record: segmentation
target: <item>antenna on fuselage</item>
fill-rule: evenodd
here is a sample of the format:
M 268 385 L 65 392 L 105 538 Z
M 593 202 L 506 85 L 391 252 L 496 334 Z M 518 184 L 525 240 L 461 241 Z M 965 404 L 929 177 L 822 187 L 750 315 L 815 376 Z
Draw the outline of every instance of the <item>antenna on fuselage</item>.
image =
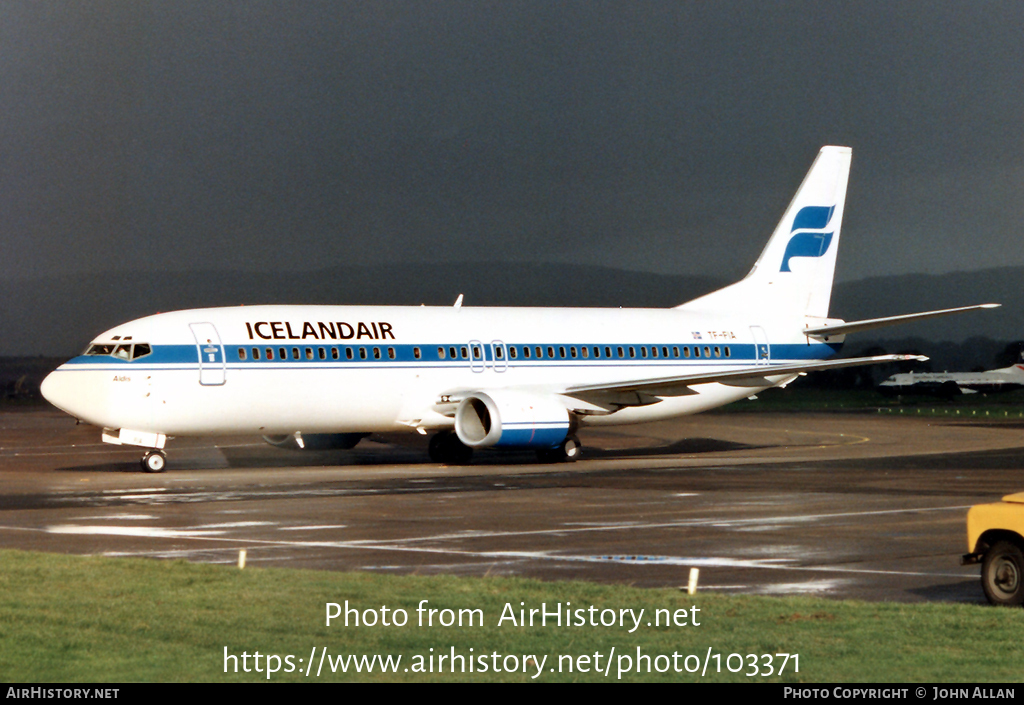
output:
M 457 298 L 454 304 L 454 308 L 456 309 L 460 309 L 462 305 L 464 297 L 462 293 L 460 293 Z

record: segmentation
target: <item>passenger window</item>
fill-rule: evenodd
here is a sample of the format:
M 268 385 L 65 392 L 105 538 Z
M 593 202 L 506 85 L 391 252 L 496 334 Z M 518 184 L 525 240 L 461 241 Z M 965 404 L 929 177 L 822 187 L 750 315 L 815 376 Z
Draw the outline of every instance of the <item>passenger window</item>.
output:
M 714 353 L 715 357 L 721 357 L 721 351 L 719 346 L 715 346 L 714 349 Z
M 569 351 L 570 349 L 570 356 L 575 359 L 577 356 L 577 350 L 575 346 L 570 346 Z
M 684 358 L 689 358 L 690 356 L 690 350 L 688 346 L 684 346 L 683 350 L 683 354 Z
M 529 359 L 531 356 L 531 350 L 528 346 L 524 346 L 523 349 L 523 357 Z
M 516 359 L 518 354 L 517 352 L 517 348 L 514 346 L 510 346 L 509 349 L 509 357 L 512 359 Z
M 388 347 L 388 355 L 389 359 L 395 359 L 396 357 L 395 349 L 392 347 Z
M 535 354 L 536 358 L 540 359 L 543 358 L 543 349 L 539 346 L 535 346 Z
M 547 356 L 552 359 L 555 357 L 554 352 L 554 348 L 550 346 L 548 347 L 547 348 Z
M 354 358 L 354 352 L 352 348 L 351 347 L 347 347 L 345 348 L 346 354 L 346 359 L 351 360 Z
M 322 348 L 318 348 L 318 356 L 320 360 L 325 360 L 326 358 L 326 353 L 325 349 L 321 347 Z
M 504 358 L 502 347 L 499 345 L 494 348 L 495 359 L 500 360 Z
M 443 347 L 438 347 L 437 349 L 438 359 L 443 360 L 445 359 L 446 355 Z
M 332 346 L 331 351 L 333 361 L 334 360 L 338 360 L 339 358 L 339 352 L 337 348 Z
M 467 359 L 468 357 L 468 351 L 467 347 L 463 346 L 460 348 L 461 358 L 463 359 Z
M 305 356 L 307 360 L 312 360 L 314 357 L 312 348 L 307 347 L 306 349 L 305 347 Z
M 414 347 L 413 351 L 414 353 L 414 358 L 418 360 L 421 359 L 421 351 L 419 347 Z
M 617 347 L 617 351 L 619 359 L 624 357 L 624 351 L 623 347 L 619 346 L 621 347 Z
M 668 347 L 663 346 L 662 349 L 662 357 L 666 357 L 665 358 L 669 357 L 668 351 Z
M 610 347 L 606 347 L 604 349 L 606 359 L 607 358 L 611 358 L 612 356 L 611 349 Z
M 635 349 L 633 346 L 629 346 L 628 349 L 630 358 L 636 358 Z
M 259 349 L 254 347 L 253 349 L 252 347 L 252 356 L 254 360 L 259 360 L 260 358 L 260 353 Z
M 359 350 L 359 358 L 365 360 L 367 357 L 367 352 L 365 347 L 360 347 Z
M 457 352 L 455 347 L 449 347 L 449 352 L 450 356 L 453 360 L 457 358 Z
M 241 361 L 245 361 L 247 359 L 246 352 L 244 348 L 238 348 L 238 356 Z
M 693 350 L 694 350 L 694 357 L 698 359 L 701 355 L 700 354 L 700 348 L 696 346 L 695 346 Z
M 704 349 L 704 356 L 706 357 L 710 357 L 710 348 L 705 346 Z
M 674 358 L 678 358 L 679 356 L 679 350 L 678 346 L 673 346 L 672 349 Z
M 725 346 L 725 357 L 729 358 L 730 356 L 731 358 L 731 351 L 729 346 Z
M 285 360 L 287 359 L 287 355 L 286 350 L 284 347 L 282 347 L 278 349 L 279 357 L 280 360 Z
M 269 360 L 273 360 L 274 358 L 273 352 L 272 348 L 266 348 L 265 353 L 266 351 L 266 359 Z
M 594 346 L 593 349 L 593 356 L 596 358 L 600 358 L 600 349 L 598 346 Z
M 589 350 L 587 347 L 583 346 L 582 345 L 581 350 L 582 356 L 584 359 L 589 358 Z
M 379 348 L 374 346 L 373 351 L 373 355 L 374 359 L 380 359 L 381 357 L 381 353 Z
M 481 351 L 479 347 L 477 346 L 473 346 L 472 348 L 473 354 L 473 358 L 477 360 L 481 358 Z
M 647 350 L 646 346 L 641 346 L 641 357 L 646 359 L 647 355 Z

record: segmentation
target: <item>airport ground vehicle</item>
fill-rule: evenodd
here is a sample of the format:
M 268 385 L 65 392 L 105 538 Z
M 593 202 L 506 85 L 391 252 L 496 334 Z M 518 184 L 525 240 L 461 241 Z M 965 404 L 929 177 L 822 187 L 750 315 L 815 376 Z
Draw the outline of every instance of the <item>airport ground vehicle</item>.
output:
M 972 506 L 967 515 L 967 539 L 969 552 L 960 560 L 963 565 L 982 563 L 981 582 L 986 596 L 992 604 L 1004 606 L 1019 606 L 1024 604 L 1024 492 L 1004 496 L 1000 502 Z

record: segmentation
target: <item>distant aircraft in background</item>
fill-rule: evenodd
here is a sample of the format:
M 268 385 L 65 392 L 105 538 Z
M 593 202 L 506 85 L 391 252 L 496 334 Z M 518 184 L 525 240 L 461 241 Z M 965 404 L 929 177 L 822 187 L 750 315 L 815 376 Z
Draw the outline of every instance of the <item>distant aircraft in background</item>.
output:
M 58 368 L 42 382 L 43 397 L 72 416 L 103 429 L 103 441 L 147 448 L 142 469 L 157 473 L 165 468 L 164 444 L 169 437 L 227 434 L 261 434 L 269 443 L 304 448 L 351 448 L 369 433 L 430 433 L 429 455 L 437 463 L 466 464 L 475 448 L 533 449 L 543 461 L 575 460 L 580 453 L 579 428 L 655 421 L 708 410 L 790 382 L 809 371 L 924 358 L 898 355 L 827 360 L 841 350 L 845 334 L 999 304 L 989 304 L 852 322 L 827 317 L 852 154 L 850 148 L 830 146 L 820 152 L 751 271 L 741 281 L 671 309 L 599 309 L 466 307 L 459 298 L 454 307 L 261 306 L 203 309 L 159 314 L 122 324 L 96 337 L 84 352 Z
M 1017 363 L 1008 367 L 983 372 L 902 373 L 891 376 L 879 385 L 879 391 L 887 395 L 927 395 L 948 397 L 964 394 L 1010 392 L 1024 387 L 1024 351 L 1022 351 L 1020 359 Z

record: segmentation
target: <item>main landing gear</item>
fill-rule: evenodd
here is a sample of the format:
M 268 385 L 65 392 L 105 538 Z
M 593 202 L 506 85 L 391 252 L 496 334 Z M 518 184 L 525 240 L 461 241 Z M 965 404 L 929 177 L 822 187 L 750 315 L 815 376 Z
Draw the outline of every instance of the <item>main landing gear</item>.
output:
M 460 441 L 456 434 L 450 431 L 441 431 L 433 436 L 430 441 L 428 451 L 430 459 L 434 462 L 449 465 L 464 465 L 469 463 L 473 454 L 473 449 Z
M 582 449 L 579 439 L 574 435 L 568 435 L 560 445 L 549 449 L 541 449 L 536 451 L 539 461 L 543 463 L 550 463 L 573 462 L 581 457 Z
M 465 465 L 470 463 L 474 450 L 461 442 L 456 434 L 450 431 L 441 431 L 433 436 L 430 441 L 428 450 L 430 459 L 434 462 L 449 465 Z M 538 449 L 536 453 L 540 462 L 549 463 L 573 462 L 581 457 L 582 449 L 579 439 L 574 435 L 569 435 L 558 446 L 551 448 Z
M 166 468 L 166 454 L 160 450 L 150 450 L 144 456 L 141 461 L 142 471 L 149 473 L 162 473 Z

